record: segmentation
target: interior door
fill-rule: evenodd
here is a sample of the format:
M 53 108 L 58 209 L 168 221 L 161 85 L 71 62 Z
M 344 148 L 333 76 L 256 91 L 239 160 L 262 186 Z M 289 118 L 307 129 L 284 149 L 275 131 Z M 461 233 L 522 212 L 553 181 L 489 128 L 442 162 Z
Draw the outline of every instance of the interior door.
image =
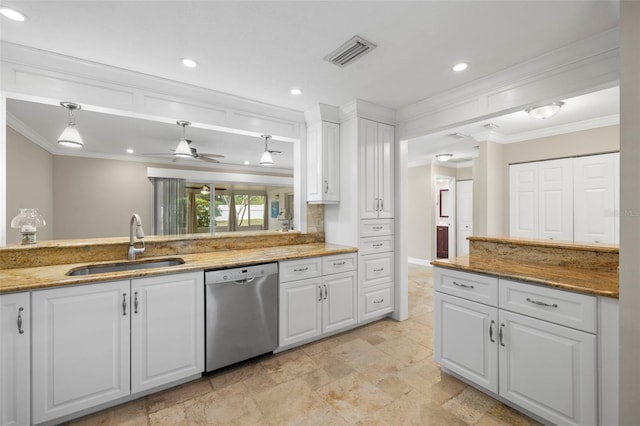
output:
M 456 248 L 458 257 L 459 256 L 469 255 L 469 242 L 466 237 L 473 235 L 473 181 L 469 180 L 464 181 L 456 181 L 456 215 L 457 237 L 457 243 Z
M 539 238 L 552 240 L 573 241 L 573 159 L 567 158 L 540 162 L 538 171 L 539 183 Z
M 510 188 L 509 195 L 509 204 L 510 220 L 509 224 L 511 237 L 534 238 L 538 238 L 539 233 L 538 222 L 538 193 L 539 189 L 538 180 L 538 163 L 525 163 L 521 164 L 511 165 L 509 169 Z

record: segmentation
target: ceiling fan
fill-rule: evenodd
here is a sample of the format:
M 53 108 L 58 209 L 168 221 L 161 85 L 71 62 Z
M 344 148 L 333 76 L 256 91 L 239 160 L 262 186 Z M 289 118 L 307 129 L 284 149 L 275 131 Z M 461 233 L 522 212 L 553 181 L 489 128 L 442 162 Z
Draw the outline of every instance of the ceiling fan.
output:
M 175 123 L 183 128 L 183 134 L 175 150 L 170 150 L 170 153 L 155 153 L 141 154 L 147 156 L 161 156 L 170 155 L 176 157 L 171 161 L 175 162 L 183 158 L 192 158 L 212 163 L 219 163 L 219 161 L 214 158 L 224 158 L 224 155 L 208 153 L 199 153 L 196 148 L 191 146 L 192 141 L 186 138 L 186 127 L 192 124 L 188 121 L 184 121 L 182 120 Z
M 259 165 L 273 165 L 274 163 L 272 156 L 273 155 L 281 154 L 282 152 L 281 151 L 273 150 L 269 150 L 268 147 L 268 140 L 273 136 L 264 134 L 260 136 L 265 140 L 265 149 L 260 159 Z

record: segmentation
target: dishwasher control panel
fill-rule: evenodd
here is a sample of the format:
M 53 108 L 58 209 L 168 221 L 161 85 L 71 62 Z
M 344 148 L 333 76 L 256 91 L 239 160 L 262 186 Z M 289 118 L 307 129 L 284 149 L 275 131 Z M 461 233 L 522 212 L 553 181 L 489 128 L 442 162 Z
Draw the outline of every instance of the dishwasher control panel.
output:
M 205 271 L 205 283 L 219 283 L 233 281 L 239 281 L 263 277 L 272 274 L 277 273 L 277 263 L 270 264 L 266 264 L 243 267 L 228 269 Z

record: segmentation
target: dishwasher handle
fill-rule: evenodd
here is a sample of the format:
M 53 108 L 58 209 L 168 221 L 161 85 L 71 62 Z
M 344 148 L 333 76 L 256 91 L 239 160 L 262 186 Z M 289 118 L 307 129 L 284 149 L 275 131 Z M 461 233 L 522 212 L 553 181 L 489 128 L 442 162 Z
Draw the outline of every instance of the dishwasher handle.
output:
M 254 281 L 255 279 L 255 277 L 251 277 L 245 279 L 233 281 L 236 285 L 237 284 L 241 285 L 250 283 Z

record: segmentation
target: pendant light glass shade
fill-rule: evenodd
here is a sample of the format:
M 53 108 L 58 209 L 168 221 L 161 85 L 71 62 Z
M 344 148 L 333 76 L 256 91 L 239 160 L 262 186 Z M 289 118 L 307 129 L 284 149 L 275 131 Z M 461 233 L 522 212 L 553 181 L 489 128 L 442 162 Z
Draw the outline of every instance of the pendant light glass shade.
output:
M 60 102 L 61 106 L 68 109 L 69 117 L 68 124 L 59 137 L 57 143 L 65 147 L 74 148 L 81 148 L 85 145 L 76 127 L 74 118 L 73 111 L 81 109 L 80 105 L 70 102 Z
M 259 164 L 262 165 L 272 165 L 274 164 L 272 155 L 271 154 L 268 149 L 268 141 L 271 137 L 271 135 L 261 135 L 261 137 L 265 139 L 265 149 L 261 156 Z

